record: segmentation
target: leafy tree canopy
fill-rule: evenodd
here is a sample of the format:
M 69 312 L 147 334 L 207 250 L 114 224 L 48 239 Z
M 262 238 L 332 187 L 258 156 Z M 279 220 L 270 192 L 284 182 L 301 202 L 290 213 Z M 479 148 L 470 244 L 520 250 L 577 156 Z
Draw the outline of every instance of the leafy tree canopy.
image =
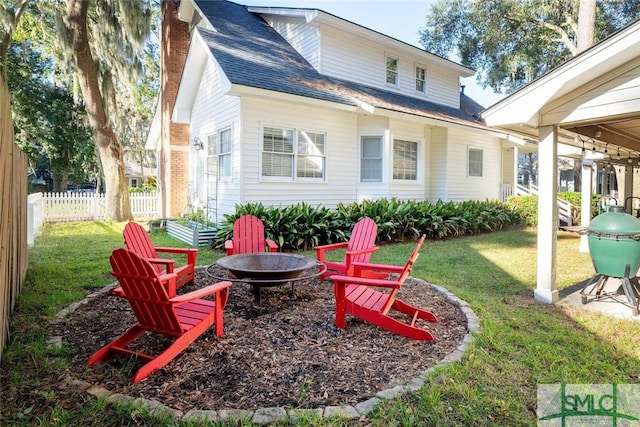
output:
M 577 54 L 576 42 L 579 29 L 578 20 L 580 0 L 440 0 L 432 6 L 431 12 L 426 16 L 426 25 L 420 32 L 420 42 L 426 50 L 441 56 L 458 60 L 464 65 L 477 70 L 477 79 L 480 85 L 487 87 L 498 93 L 510 93 Z M 640 16 L 640 0 L 607 0 L 596 2 L 595 42 L 600 41 Z
M 33 49 L 28 39 L 13 42 L 8 52 L 7 69 L 9 88 L 12 95 L 12 105 L 16 142 L 27 155 L 37 176 L 46 180 L 53 177 L 55 190 L 65 192 L 68 178 L 75 182 L 94 181 L 96 176 L 97 168 L 95 152 L 92 136 L 82 106 L 75 102 L 72 95 L 65 87 L 57 86 L 47 77 L 50 61 L 40 56 L 37 50 Z

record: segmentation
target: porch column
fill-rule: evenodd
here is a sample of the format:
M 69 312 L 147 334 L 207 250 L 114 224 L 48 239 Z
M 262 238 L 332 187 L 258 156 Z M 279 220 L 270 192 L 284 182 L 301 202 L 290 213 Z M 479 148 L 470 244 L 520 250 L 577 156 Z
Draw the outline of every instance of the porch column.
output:
M 518 177 L 519 171 L 519 148 L 518 146 L 514 146 L 513 153 L 513 160 L 512 158 L 513 166 L 513 195 L 517 195 L 518 194 L 518 190 L 517 186 L 519 185 Z
M 588 227 L 590 223 L 592 205 L 591 207 L 592 191 L 592 170 L 593 161 L 589 160 L 582 160 L 581 177 L 582 186 L 581 193 L 581 226 Z M 585 253 L 589 253 L 588 242 L 588 237 L 586 234 L 582 234 L 580 240 L 579 251 Z
M 558 215 L 557 194 L 557 126 L 541 126 L 539 130 L 538 162 L 539 170 L 538 217 L 537 258 L 537 286 L 534 292 L 534 298 L 539 301 L 547 303 L 555 303 L 559 298 L 556 283 L 556 266 Z
M 629 165 L 625 167 L 625 176 L 623 200 L 621 201 L 625 208 L 626 213 L 633 215 L 633 205 L 634 199 L 629 199 L 627 203 L 627 198 L 634 196 L 633 191 L 633 185 L 634 171 L 633 164 L 629 164 Z

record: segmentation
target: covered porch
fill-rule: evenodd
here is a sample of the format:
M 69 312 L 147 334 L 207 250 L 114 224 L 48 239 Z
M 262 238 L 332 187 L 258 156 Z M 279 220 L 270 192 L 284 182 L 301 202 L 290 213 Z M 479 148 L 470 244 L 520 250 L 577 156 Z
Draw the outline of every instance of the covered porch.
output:
M 632 213 L 635 198 L 640 192 L 634 192 L 634 176 L 638 177 L 640 166 L 640 21 L 636 21 L 481 113 L 487 125 L 527 134 L 538 140 L 539 191 L 537 253 L 537 286 L 534 292 L 535 299 L 547 303 L 556 303 L 560 297 L 556 282 L 558 215 L 557 197 L 558 185 L 558 148 L 560 144 L 576 147 L 582 162 L 581 226 L 588 226 L 590 221 L 592 186 L 588 185 L 598 171 L 613 171 L 624 178 L 618 181 L 618 200 L 624 204 L 628 213 Z M 581 251 L 588 251 L 587 236 L 582 236 L 580 246 Z

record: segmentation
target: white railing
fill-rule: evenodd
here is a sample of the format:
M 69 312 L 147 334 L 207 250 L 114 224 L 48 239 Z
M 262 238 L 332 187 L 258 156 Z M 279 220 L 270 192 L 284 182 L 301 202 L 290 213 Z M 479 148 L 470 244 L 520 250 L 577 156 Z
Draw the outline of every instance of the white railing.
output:
M 568 225 L 572 225 L 572 215 L 573 205 L 565 200 L 557 197 L 558 211 L 558 215 L 560 220 L 565 222 Z M 518 184 L 516 187 L 516 195 L 538 195 L 538 187 L 532 184 L 525 186 Z
M 501 191 L 501 200 L 502 202 L 506 202 L 508 198 L 514 195 L 514 186 L 510 184 L 502 184 Z
M 46 222 L 101 220 L 105 219 L 105 195 L 100 193 L 65 192 L 67 193 L 36 193 L 28 196 L 28 216 L 27 221 L 28 234 L 27 238 L 28 244 L 33 244 L 34 238 L 42 224 Z M 135 219 L 149 219 L 157 217 L 157 193 L 144 192 L 146 193 L 130 193 L 131 210 Z
M 528 186 L 524 186 L 519 184 L 517 184 L 515 192 L 516 195 L 537 195 L 538 193 L 538 188 L 537 186 L 530 183 Z
M 573 205 L 563 199 L 559 198 L 557 200 L 558 207 L 558 211 L 559 219 L 565 222 L 569 226 L 573 225 L 572 222 L 572 217 Z

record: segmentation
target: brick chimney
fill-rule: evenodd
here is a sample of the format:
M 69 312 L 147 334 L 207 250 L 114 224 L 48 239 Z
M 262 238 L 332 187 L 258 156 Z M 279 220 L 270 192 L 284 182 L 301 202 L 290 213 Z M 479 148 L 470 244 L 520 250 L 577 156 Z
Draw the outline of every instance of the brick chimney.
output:
M 179 0 L 162 0 L 162 15 L 160 49 L 161 49 L 160 80 L 161 132 L 161 145 L 159 163 L 159 177 L 158 182 L 160 194 L 160 213 L 162 218 L 172 218 L 177 217 L 184 213 L 188 202 L 189 182 L 189 124 L 173 123 L 171 118 L 190 42 L 189 24 L 179 20 L 178 15 Z

